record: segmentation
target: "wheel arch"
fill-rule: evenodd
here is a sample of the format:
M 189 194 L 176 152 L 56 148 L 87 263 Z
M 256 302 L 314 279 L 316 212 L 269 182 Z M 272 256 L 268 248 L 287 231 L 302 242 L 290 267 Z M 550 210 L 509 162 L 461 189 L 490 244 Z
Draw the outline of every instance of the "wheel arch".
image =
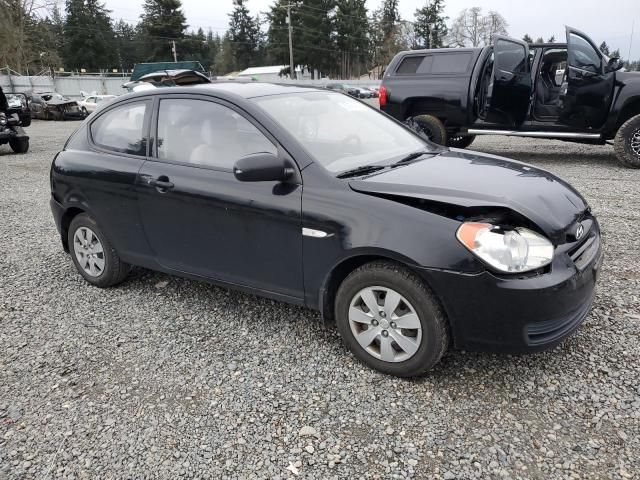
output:
M 624 104 L 617 117 L 614 131 L 612 132 L 614 135 L 623 124 L 628 120 L 636 115 L 640 114 L 640 95 L 639 95 L 627 100 Z
M 355 253 L 347 257 L 342 259 L 334 265 L 325 278 L 319 293 L 318 302 L 318 306 L 322 317 L 325 322 L 335 322 L 334 308 L 337 291 L 344 280 L 350 273 L 365 264 L 377 261 L 386 261 L 398 264 L 413 271 L 412 267 L 416 263 L 409 259 L 386 251 L 365 251 Z
M 61 218 L 60 228 L 60 232 L 62 244 L 64 251 L 68 253 L 71 251 L 68 244 L 68 235 L 69 227 L 73 219 L 78 215 L 87 212 L 87 211 L 83 209 L 76 206 L 73 206 L 65 210 L 65 211 Z

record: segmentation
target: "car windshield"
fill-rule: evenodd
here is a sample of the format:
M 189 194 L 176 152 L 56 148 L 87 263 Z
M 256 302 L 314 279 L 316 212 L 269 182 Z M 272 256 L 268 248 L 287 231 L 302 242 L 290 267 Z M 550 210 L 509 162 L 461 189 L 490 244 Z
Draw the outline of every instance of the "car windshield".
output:
M 338 93 L 311 91 L 292 94 L 259 97 L 252 99 L 297 139 L 316 160 L 331 172 L 340 172 L 371 164 L 391 163 L 398 158 L 421 149 L 430 148 L 429 144 L 382 114 L 377 112 L 359 101 Z

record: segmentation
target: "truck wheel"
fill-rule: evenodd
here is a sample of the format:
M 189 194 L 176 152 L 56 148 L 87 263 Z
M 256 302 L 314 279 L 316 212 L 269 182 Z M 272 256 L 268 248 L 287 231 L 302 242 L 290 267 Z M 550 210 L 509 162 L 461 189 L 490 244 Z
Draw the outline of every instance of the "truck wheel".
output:
M 430 141 L 440 145 L 447 145 L 447 134 L 443 123 L 436 116 L 426 115 L 419 115 L 412 118 L 413 122 L 420 131 L 425 134 Z
M 447 146 L 457 148 L 463 149 L 468 147 L 472 144 L 476 137 L 473 135 L 466 136 L 458 135 L 448 137 Z
M 631 168 L 640 168 L 640 115 L 636 115 L 625 122 L 619 129 L 615 137 L 614 148 L 618 160 L 624 165 Z
M 29 146 L 29 138 L 12 138 L 9 140 L 9 144 L 12 150 L 16 153 L 23 154 L 28 152 Z

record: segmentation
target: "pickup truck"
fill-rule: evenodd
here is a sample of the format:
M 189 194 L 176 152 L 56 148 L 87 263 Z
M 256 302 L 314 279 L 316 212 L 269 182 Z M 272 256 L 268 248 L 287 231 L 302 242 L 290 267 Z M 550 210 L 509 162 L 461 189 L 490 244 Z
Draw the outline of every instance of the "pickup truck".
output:
M 380 90 L 379 101 L 381 110 L 421 131 L 436 143 L 461 148 L 469 146 L 477 135 L 491 134 L 556 139 L 583 143 L 602 144 L 613 142 L 617 159 L 627 167 L 640 168 L 640 72 L 625 72 L 621 60 L 605 56 L 586 34 L 567 26 L 565 43 L 528 44 L 520 40 L 496 35 L 492 45 L 486 47 L 405 51 L 396 55 L 386 69 Z

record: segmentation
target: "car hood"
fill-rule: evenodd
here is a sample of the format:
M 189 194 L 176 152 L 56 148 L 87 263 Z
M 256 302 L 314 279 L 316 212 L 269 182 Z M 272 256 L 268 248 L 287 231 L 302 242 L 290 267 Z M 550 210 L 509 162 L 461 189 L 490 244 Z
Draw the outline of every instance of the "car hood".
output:
M 588 206 L 583 197 L 566 182 L 546 171 L 523 163 L 496 156 L 459 150 L 448 150 L 434 156 L 404 166 L 398 167 L 361 179 L 348 182 L 352 189 L 359 192 L 397 197 L 410 197 L 463 207 L 492 207 L 507 208 L 520 214 L 536 224 L 552 240 L 562 242 L 568 227 L 575 223 L 584 213 Z

